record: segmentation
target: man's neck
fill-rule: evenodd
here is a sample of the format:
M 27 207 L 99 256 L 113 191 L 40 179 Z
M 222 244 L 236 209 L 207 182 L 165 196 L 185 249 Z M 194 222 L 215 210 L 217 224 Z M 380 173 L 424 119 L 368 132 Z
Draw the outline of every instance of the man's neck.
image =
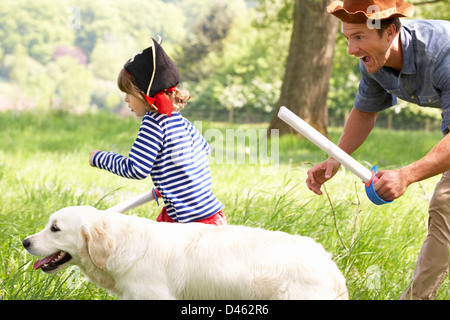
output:
M 385 67 L 390 67 L 399 72 L 401 72 L 403 65 L 403 56 L 401 40 L 401 32 L 398 32 L 398 33 L 391 46 L 389 54 L 389 57 L 385 65 Z

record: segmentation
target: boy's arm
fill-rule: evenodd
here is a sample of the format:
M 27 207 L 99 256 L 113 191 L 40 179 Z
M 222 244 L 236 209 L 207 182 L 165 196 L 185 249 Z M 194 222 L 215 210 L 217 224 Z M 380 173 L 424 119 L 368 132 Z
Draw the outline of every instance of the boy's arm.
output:
M 150 174 L 155 160 L 163 144 L 163 132 L 157 121 L 145 115 L 141 125 L 138 136 L 135 141 L 128 157 L 123 156 L 115 153 L 97 150 L 91 151 L 90 156 L 90 162 L 91 166 L 106 170 L 119 176 L 131 179 L 143 180 Z

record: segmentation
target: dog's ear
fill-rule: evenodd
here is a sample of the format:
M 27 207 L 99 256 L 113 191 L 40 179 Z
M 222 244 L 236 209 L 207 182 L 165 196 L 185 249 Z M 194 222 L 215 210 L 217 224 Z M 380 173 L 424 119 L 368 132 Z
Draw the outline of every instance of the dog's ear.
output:
M 107 227 L 106 222 L 100 222 L 89 226 L 83 226 L 81 230 L 82 237 L 83 237 L 90 257 L 94 264 L 100 267 L 105 266 L 112 252 L 114 245 L 114 240 L 108 231 Z

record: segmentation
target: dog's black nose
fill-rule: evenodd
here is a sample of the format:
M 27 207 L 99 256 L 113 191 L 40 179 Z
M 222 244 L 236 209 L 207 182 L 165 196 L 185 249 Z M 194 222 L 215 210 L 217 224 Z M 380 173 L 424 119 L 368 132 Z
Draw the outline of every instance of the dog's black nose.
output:
M 28 248 L 30 246 L 31 242 L 27 237 L 26 239 L 24 239 L 22 243 L 25 248 Z

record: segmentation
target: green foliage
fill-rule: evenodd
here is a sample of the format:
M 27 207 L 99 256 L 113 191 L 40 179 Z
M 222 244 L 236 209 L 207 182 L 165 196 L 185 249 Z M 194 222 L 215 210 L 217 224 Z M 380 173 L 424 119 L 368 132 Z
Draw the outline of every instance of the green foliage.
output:
M 448 0 L 437 1 L 433 4 L 431 0 L 427 5 L 427 1 L 415 0 L 416 1 L 409 1 L 414 4 L 417 3 L 423 3 L 423 4 L 415 6 L 415 16 L 424 17 L 429 19 L 446 20 L 450 20 L 450 4 Z
M 293 21 L 293 12 L 295 0 L 257 0 L 259 6 L 255 9 L 260 13 L 260 17 L 254 22 L 260 27 L 265 28 L 271 25 L 276 24 L 281 24 L 286 26 L 290 26 Z
M 214 2 L 213 5 L 209 6 L 209 10 L 204 14 L 190 27 L 192 35 L 189 35 L 181 46 L 174 59 L 180 66 L 180 71 L 184 76 L 184 81 L 189 81 L 196 82 L 207 77 L 209 73 L 213 71 L 214 64 L 207 60 L 210 55 L 221 55 L 223 48 L 223 41 L 227 36 L 233 21 L 233 17 L 235 13 L 234 9 L 229 3 L 221 2 Z
M 92 104 L 99 108 L 116 110 L 124 104 L 115 84 L 116 77 L 122 66 L 130 56 L 148 45 L 148 37 L 160 35 L 164 38 L 164 47 L 177 63 L 184 86 L 191 90 L 192 98 L 188 112 L 219 116 L 223 110 L 227 114 L 231 109 L 240 108 L 254 121 L 269 116 L 278 97 L 290 35 L 287 22 L 253 23 L 263 15 L 261 9 L 256 10 L 243 0 L 205 2 L 201 0 L 169 1 L 144 1 L 134 0 L 123 2 L 104 0 L 96 1 L 80 0 L 75 2 L 55 0 L 48 0 L 43 3 L 7 2 L 1 9 L 0 43 L 2 63 L 0 73 L 8 78 L 39 108 L 51 108 L 85 110 Z M 87 67 L 81 66 L 76 59 L 56 58 L 52 55 L 61 44 L 73 48 L 81 48 L 89 63 Z M 42 35 L 54 31 L 45 37 L 45 44 L 38 40 Z M 234 115 L 240 121 L 244 120 L 241 112 Z
M 290 32 L 280 32 L 280 28 L 286 30 L 281 23 L 273 23 L 271 27 L 263 30 L 254 24 L 260 14 L 255 11 L 238 10 L 233 23 L 224 42 L 221 54 L 213 52 L 203 61 L 207 66 L 213 66 L 209 71 L 209 78 L 203 78 L 193 87 L 189 87 L 193 98 L 187 109 L 187 114 L 200 110 L 214 110 L 211 119 L 232 121 L 236 119 L 240 121 L 259 121 L 268 119 L 278 98 L 282 80 L 289 42 Z M 217 114 L 222 110 L 229 110 L 228 116 L 221 116 Z M 236 112 L 232 113 L 234 109 L 241 109 Z
M 270 119 L 279 96 L 291 35 L 294 0 L 234 0 L 230 1 L 180 0 L 135 0 L 123 1 L 101 0 L 48 0 L 42 1 L 4 0 L 0 9 L 0 82 L 12 82 L 15 86 L 15 91 L 0 91 L 0 95 L 17 102 L 2 107 L 11 109 L 24 104 L 41 109 L 61 109 L 83 111 L 91 107 L 116 111 L 123 107 L 123 95 L 117 90 L 116 77 L 123 65 L 132 55 L 148 46 L 149 38 L 161 35 L 164 40 L 164 48 L 175 61 L 181 73 L 182 86 L 190 90 L 192 98 L 186 110 L 187 114 L 200 116 L 210 119 L 245 122 L 266 121 Z M 359 74 L 357 60 L 348 56 L 345 38 L 340 35 L 337 40 L 328 100 L 330 123 L 341 124 L 353 103 L 358 84 Z M 442 1 L 431 4 L 416 6 L 416 18 L 448 19 L 449 1 Z M 396 127 L 412 123 L 413 115 L 407 107 L 394 115 Z M 62 47 L 72 50 L 83 50 L 76 56 L 64 54 L 54 55 Z M 432 122 L 437 116 L 420 113 L 420 117 L 426 117 Z M 426 119 L 416 124 L 423 128 Z M 0 89 L 11 86 L 0 84 Z
M 327 105 L 330 115 L 342 119 L 346 112 L 350 111 L 354 101 L 358 88 L 360 76 L 359 65 L 359 60 L 347 54 L 347 41 L 340 31 L 338 31 L 334 55 L 332 74 L 330 81 L 330 85 Z
M 118 72 L 131 55 L 148 45 L 149 37 L 161 34 L 167 43 L 166 50 L 172 51 L 170 43 L 185 36 L 185 19 L 181 9 L 172 4 L 157 0 L 145 1 L 134 0 L 123 2 L 105 0 L 95 1 L 80 0 L 75 2 L 64 0 L 47 0 L 38 2 L 20 1 L 7 1 L 0 7 L 0 74 L 16 84 L 18 89 L 30 99 L 34 101 L 35 106 L 48 109 L 55 108 L 81 111 L 89 109 L 92 100 L 98 107 L 114 110 L 121 106 L 122 99 L 118 96 L 115 83 Z M 62 44 L 68 48 L 81 48 L 84 55 L 88 60 L 89 66 L 85 65 L 67 55 L 54 56 L 55 52 Z M 12 95 L 8 91 L 1 94 Z
M 24 0 L 13 1 L 8 0 L 3 2 L 0 8 L 0 19 L 1 23 L 0 34 L 0 41 L 4 54 L 12 54 L 17 46 L 20 45 L 27 49 L 27 54 L 40 63 L 44 64 L 50 61 L 56 45 L 63 43 L 71 43 L 74 39 L 74 34 L 66 29 L 66 17 L 65 10 L 68 5 L 65 5 L 65 1 L 38 1 L 32 2 Z

